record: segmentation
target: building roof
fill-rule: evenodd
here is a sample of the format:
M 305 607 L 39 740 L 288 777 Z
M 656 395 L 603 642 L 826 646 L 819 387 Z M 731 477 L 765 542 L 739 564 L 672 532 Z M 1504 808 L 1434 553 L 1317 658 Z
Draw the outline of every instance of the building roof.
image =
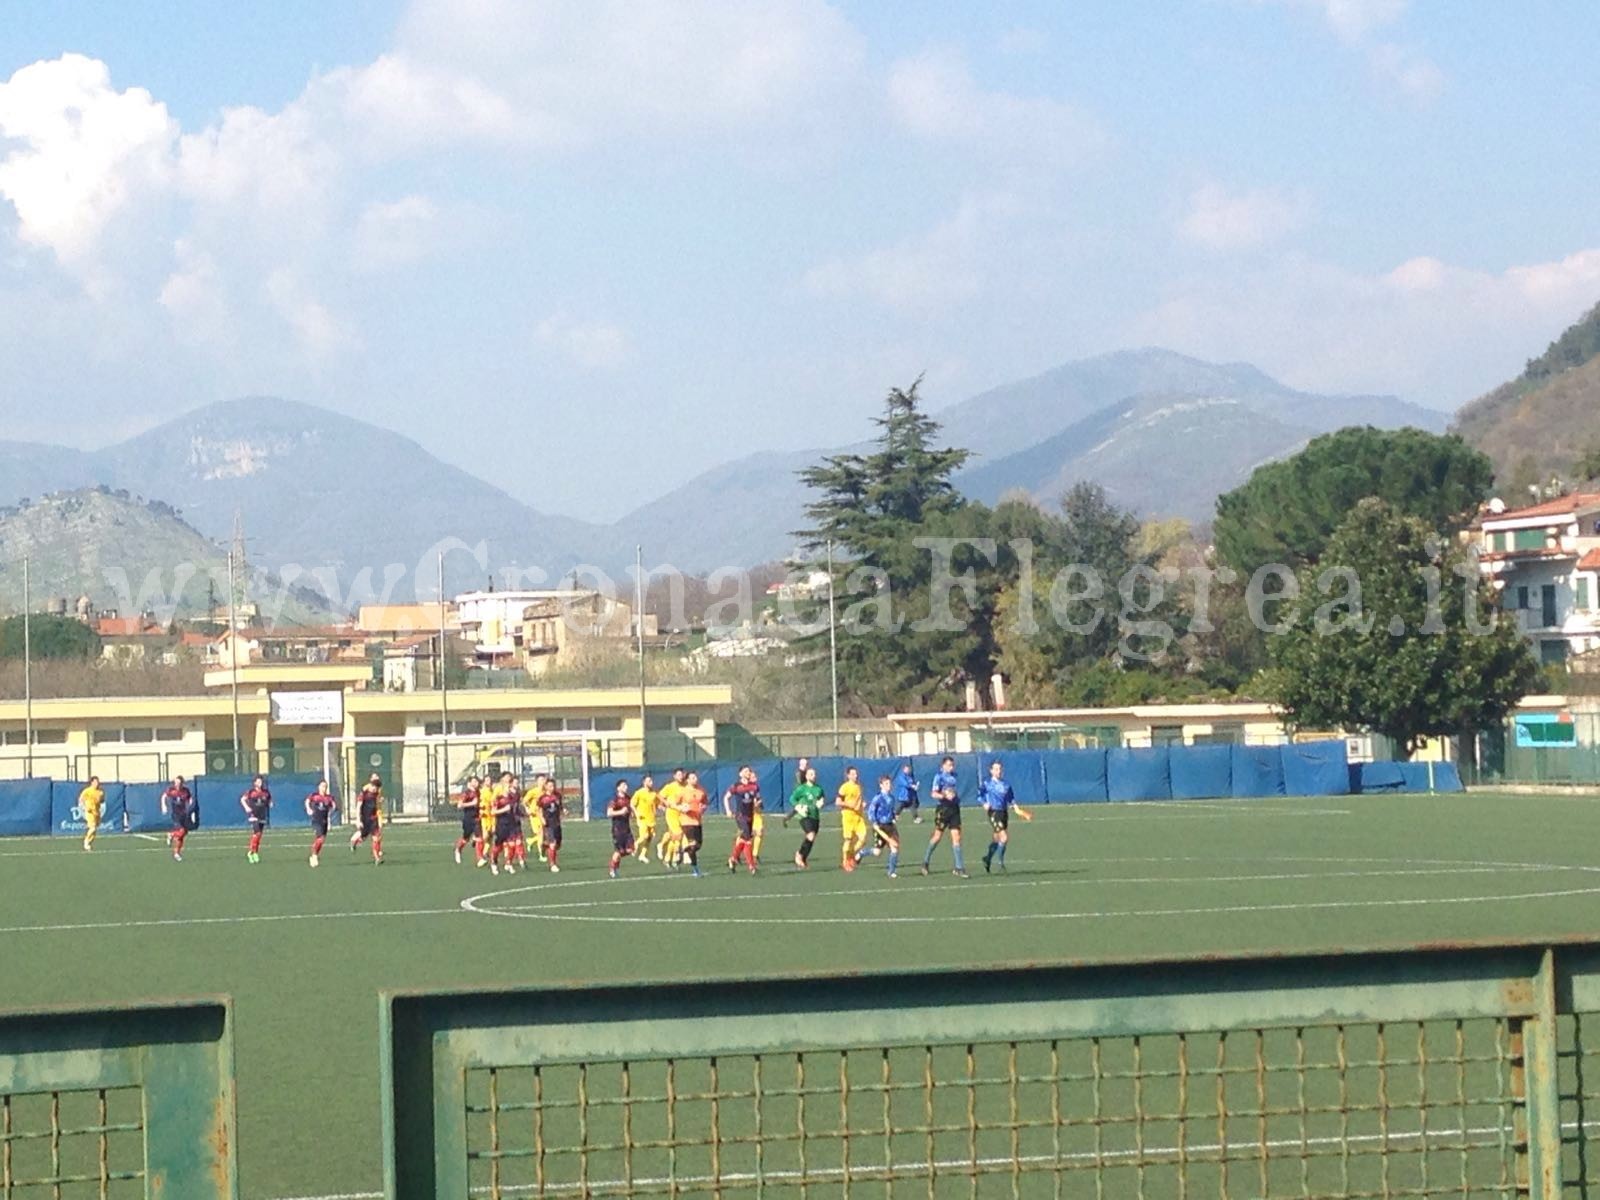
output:
M 367 633 L 394 633 L 405 634 L 437 631 L 440 625 L 439 604 L 381 604 L 360 606 L 356 623 L 357 630 Z M 447 604 L 443 623 L 447 630 L 460 630 L 459 615 Z
M 115 637 L 166 636 L 167 630 L 160 625 L 140 617 L 101 617 L 96 620 L 95 629 L 100 637 Z
M 1589 571 L 1600 570 L 1600 547 L 1587 551 L 1579 560 L 1576 567 L 1580 570 Z
M 1484 524 L 1549 516 L 1555 517 L 1588 508 L 1600 507 L 1600 492 L 1581 492 L 1567 495 L 1522 508 L 1510 509 L 1500 513 L 1484 515 Z

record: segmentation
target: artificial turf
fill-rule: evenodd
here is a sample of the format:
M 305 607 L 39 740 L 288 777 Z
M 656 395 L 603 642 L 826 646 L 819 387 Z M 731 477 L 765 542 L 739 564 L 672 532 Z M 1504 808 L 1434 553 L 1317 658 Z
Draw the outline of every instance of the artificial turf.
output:
M 451 863 L 452 828 L 390 827 L 381 869 L 334 837 L 315 872 L 306 865 L 308 830 L 284 821 L 270 830 L 260 864 L 246 864 L 244 834 L 199 832 L 179 865 L 160 843 L 126 835 L 103 837 L 92 855 L 65 839 L 0 842 L 0 1007 L 76 1006 L 219 992 L 235 997 L 241 1194 L 254 1198 L 376 1196 L 381 1182 L 376 993 L 385 988 L 530 986 L 550 982 L 750 976 L 791 972 L 1348 947 L 1455 939 L 1535 938 L 1600 930 L 1600 799 L 1466 794 L 1043 807 L 1034 823 L 1015 822 L 1007 873 L 986 876 L 979 860 L 988 833 L 977 810 L 967 810 L 969 880 L 954 879 L 945 847 L 928 879 L 916 872 L 930 826 L 901 823 L 907 843 L 898 880 L 887 880 L 877 860 L 848 875 L 839 870 L 837 826 L 827 825 L 808 873 L 788 863 L 799 835 L 771 820 L 761 875 L 729 874 L 724 865 L 731 824 L 708 823 L 705 879 L 630 862 L 617 882 L 605 878 L 609 824 L 569 822 L 561 875 L 539 869 L 510 877 Z

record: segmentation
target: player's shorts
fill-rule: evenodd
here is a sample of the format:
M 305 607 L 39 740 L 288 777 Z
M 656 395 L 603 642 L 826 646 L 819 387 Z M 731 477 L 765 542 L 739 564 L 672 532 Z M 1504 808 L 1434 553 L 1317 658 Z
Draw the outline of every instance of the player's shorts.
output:
M 898 833 L 896 823 L 892 821 L 873 826 L 873 832 L 878 843 L 886 845 L 892 840 L 898 841 Z
M 86 807 L 83 810 L 83 816 L 87 827 L 92 828 L 98 828 L 101 822 L 101 812 L 100 808 Z
M 739 838 L 746 841 L 754 840 L 754 820 L 752 816 L 736 811 L 734 816 Z
M 493 841 L 498 845 L 504 845 L 514 840 L 520 832 L 519 828 L 515 820 L 509 817 L 497 817 L 495 824 Z
M 654 819 L 649 820 L 639 819 L 638 824 L 638 840 L 645 842 L 653 841 L 657 828 L 657 823 Z
M 810 835 L 814 835 L 818 833 L 820 829 L 820 819 L 816 817 L 804 817 L 800 819 L 800 827 L 803 832 Z
M 843 838 L 848 840 L 865 838 L 867 831 L 867 823 L 862 816 L 847 811 L 841 815 L 840 827 Z
M 989 810 L 987 815 L 993 829 L 996 833 L 1007 831 L 1009 824 L 1009 807 Z
M 326 838 L 329 828 L 329 815 L 325 813 L 312 813 L 310 820 L 311 827 L 316 836 Z
M 264 816 L 253 815 L 248 818 L 248 822 L 250 829 L 253 834 L 258 834 L 263 833 L 268 824 L 268 819 Z
M 695 824 L 683 826 L 681 832 L 686 846 L 695 850 L 700 849 L 703 844 L 703 826 Z
M 368 815 L 363 814 L 359 816 L 360 825 L 359 836 L 363 839 L 376 836 L 382 827 L 376 814 Z
M 935 830 L 946 830 L 959 831 L 961 827 L 961 809 L 959 803 L 940 802 L 935 810 L 934 824 Z
M 631 854 L 635 848 L 635 841 L 632 829 L 625 824 L 613 824 L 612 834 L 614 851 L 623 854 Z
M 461 838 L 470 840 L 477 836 L 480 830 L 480 820 L 476 812 L 472 810 L 463 810 L 461 821 Z
M 562 827 L 558 821 L 554 823 L 546 821 L 542 829 L 541 844 L 546 847 L 560 848 L 563 842 Z

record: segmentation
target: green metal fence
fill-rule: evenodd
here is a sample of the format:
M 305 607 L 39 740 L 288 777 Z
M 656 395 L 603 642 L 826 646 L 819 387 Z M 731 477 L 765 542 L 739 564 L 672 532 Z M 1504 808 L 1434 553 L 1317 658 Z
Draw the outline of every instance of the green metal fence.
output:
M 229 1001 L 218 999 L 151 1007 L 114 1008 L 92 1012 L 39 1011 L 0 1013 L 0 1197 L 4 1200 L 129 1200 L 167 1197 L 188 1200 L 219 1200 L 236 1197 L 234 1102 L 231 1013 Z
M 480 993 L 385 995 L 381 1004 L 387 1195 L 398 1200 L 475 1196 L 1065 1197 L 1587 1197 L 1600 1186 L 1600 999 L 1600 943 L 1422 948 L 1326 957 L 1260 958 Z

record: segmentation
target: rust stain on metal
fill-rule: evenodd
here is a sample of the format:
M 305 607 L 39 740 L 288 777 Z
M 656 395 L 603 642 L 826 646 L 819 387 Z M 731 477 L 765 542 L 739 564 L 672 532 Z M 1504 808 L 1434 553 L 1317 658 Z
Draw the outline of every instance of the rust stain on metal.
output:
M 1508 1008 L 1514 1010 L 1530 1010 L 1534 1004 L 1534 988 L 1532 979 L 1507 979 L 1502 985 L 1502 995 Z
M 214 1102 L 212 1125 L 213 1132 L 211 1140 L 213 1152 L 210 1169 L 215 1188 L 215 1196 L 226 1197 L 230 1195 L 230 1153 L 228 1127 L 228 1117 L 233 1108 L 231 1090 L 229 1094 L 219 1095 Z

